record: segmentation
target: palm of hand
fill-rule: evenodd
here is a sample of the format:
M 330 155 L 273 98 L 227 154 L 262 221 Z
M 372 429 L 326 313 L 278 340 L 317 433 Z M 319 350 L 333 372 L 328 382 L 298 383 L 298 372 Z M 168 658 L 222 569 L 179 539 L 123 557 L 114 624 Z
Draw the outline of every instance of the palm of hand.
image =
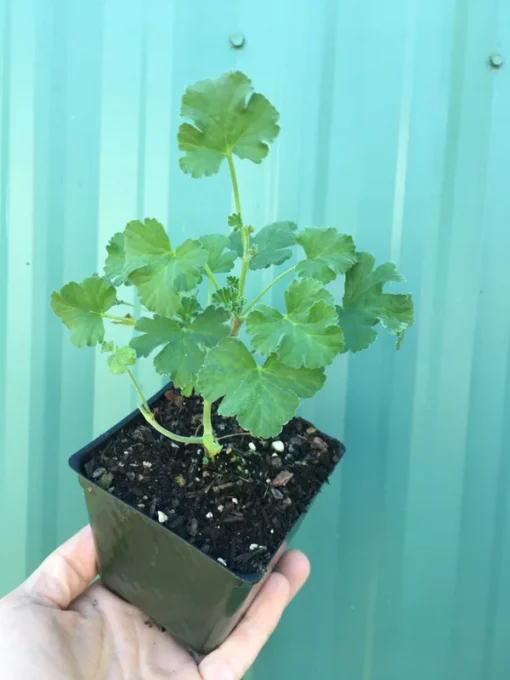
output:
M 148 624 L 145 616 L 134 607 L 118 598 L 98 583 L 87 587 L 96 574 L 95 554 L 91 532 L 88 528 L 78 534 L 55 553 L 18 589 L 0 601 L 0 655 L 4 677 L 45 680 L 155 680 L 171 678 L 175 680 L 240 680 L 276 626 L 285 607 L 307 578 L 309 565 L 303 554 L 292 551 L 285 555 L 274 574 L 269 578 L 242 621 L 226 642 L 217 650 L 198 662 L 167 634 Z

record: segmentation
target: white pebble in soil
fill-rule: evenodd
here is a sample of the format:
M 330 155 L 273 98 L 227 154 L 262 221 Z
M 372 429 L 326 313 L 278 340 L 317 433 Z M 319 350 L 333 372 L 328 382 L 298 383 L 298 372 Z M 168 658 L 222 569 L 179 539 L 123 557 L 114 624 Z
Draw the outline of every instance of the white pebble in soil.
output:
M 217 558 L 217 561 L 221 564 L 226 567 L 227 565 L 226 561 L 225 560 L 221 558 Z
M 255 550 L 259 547 L 258 544 L 254 543 L 253 543 L 249 546 L 249 550 L 251 551 Z
M 158 511 L 158 520 L 160 523 L 164 523 L 168 520 L 168 516 L 163 512 L 162 511 Z
M 255 444 L 252 442 L 251 441 L 248 445 L 249 450 L 253 452 L 256 452 L 257 450 Z
M 212 512 L 208 512 L 206 515 L 207 520 L 208 519 L 212 519 L 213 518 L 213 514 Z
M 219 512 L 223 512 L 224 508 L 224 506 L 223 505 L 219 505 L 218 507 L 217 505 L 217 509 Z
M 275 452 L 280 453 L 284 452 L 285 448 L 285 447 L 284 443 L 278 440 L 272 443 L 272 447 Z
M 238 499 L 236 498 L 232 498 L 232 503 L 233 503 L 237 505 L 238 503 Z

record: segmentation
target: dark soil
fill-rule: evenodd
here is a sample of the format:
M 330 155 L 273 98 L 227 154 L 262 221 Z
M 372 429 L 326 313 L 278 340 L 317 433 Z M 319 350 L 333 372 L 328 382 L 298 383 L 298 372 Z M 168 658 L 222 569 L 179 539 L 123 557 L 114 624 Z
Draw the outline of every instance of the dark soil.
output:
M 343 455 L 345 449 L 339 442 L 317 431 L 306 421 L 296 418 L 287 425 L 279 437 L 273 440 L 258 440 L 241 430 L 234 419 L 220 417 L 213 406 L 213 426 L 225 449 L 209 464 L 200 447 L 179 445 L 156 432 L 140 417 L 114 435 L 86 464 L 86 474 L 115 496 L 162 524 L 204 552 L 233 570 L 247 574 L 265 569 L 295 523 L 306 510 Z M 167 429 L 189 435 L 200 434 L 202 426 L 201 399 L 195 396 L 185 399 L 177 392 L 169 391 L 155 404 L 153 411 L 158 421 Z M 275 441 L 284 444 L 283 453 L 274 449 L 282 448 Z

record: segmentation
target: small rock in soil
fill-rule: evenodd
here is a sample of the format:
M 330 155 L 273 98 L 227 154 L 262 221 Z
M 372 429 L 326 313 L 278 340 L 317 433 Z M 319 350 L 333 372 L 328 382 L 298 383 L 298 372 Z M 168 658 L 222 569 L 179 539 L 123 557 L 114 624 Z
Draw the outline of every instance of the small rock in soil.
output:
M 325 441 L 319 437 L 314 437 L 311 444 L 312 448 L 313 448 L 321 453 L 326 453 L 329 449 L 329 448 Z
M 272 449 L 278 453 L 280 453 L 284 452 L 285 448 L 285 446 L 283 442 L 281 441 L 274 441 L 272 444 Z
M 160 511 L 158 511 L 158 520 L 160 523 L 164 523 L 168 521 L 168 517 L 164 512 Z
M 284 495 L 282 492 L 275 488 L 272 488 L 271 491 L 272 496 L 277 500 L 283 500 L 284 496 Z
M 93 473 L 92 474 L 92 478 L 95 479 L 99 479 L 106 471 L 107 470 L 103 467 L 98 467 L 100 468 L 95 469 Z
M 280 457 L 278 456 L 274 456 L 276 457 L 271 458 L 270 463 L 273 467 L 277 468 L 277 469 L 282 467 L 282 461 Z
M 273 487 L 282 487 L 287 485 L 294 476 L 294 474 L 286 470 L 281 472 L 273 479 L 272 484 Z
M 113 474 L 108 472 L 106 472 L 99 478 L 98 482 L 101 487 L 105 489 L 109 489 L 111 487 L 113 479 Z

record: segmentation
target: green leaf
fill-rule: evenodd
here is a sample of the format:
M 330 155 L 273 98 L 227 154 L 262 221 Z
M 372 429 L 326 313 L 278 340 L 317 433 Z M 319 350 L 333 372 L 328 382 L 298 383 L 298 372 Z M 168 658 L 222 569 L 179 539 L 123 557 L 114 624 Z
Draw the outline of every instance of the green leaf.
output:
M 281 221 L 264 226 L 250 241 L 250 247 L 254 253 L 250 263 L 250 268 L 254 270 L 266 268 L 272 265 L 278 265 L 282 264 L 292 256 L 292 252 L 291 248 L 296 244 L 296 238 L 295 231 L 298 227 L 295 223 L 288 221 Z M 233 232 L 229 238 L 230 247 L 237 252 L 240 257 L 243 253 L 242 239 L 240 232 Z
M 172 317 L 180 307 L 181 293 L 190 291 L 198 285 L 202 278 L 201 269 L 209 257 L 208 253 L 197 240 L 187 240 L 173 250 L 168 237 L 162 225 L 155 220 L 147 219 L 142 223 L 137 221 L 128 224 L 124 233 L 125 238 L 126 270 L 130 272 L 129 279 L 137 288 L 141 302 L 150 310 L 163 316 Z
M 234 229 L 239 229 L 243 226 L 242 222 L 241 215 L 237 213 L 234 213 L 228 216 L 228 226 Z
M 256 253 L 250 263 L 250 268 L 254 270 L 266 268 L 272 265 L 279 265 L 283 263 L 292 256 L 292 252 L 291 247 L 295 245 L 296 241 L 295 231 L 298 227 L 295 223 L 287 221 L 271 223 L 263 228 L 255 235 L 252 241 Z
M 230 275 L 227 279 L 227 285 L 215 291 L 212 296 L 212 301 L 216 306 L 220 306 L 229 311 L 230 314 L 237 316 L 241 314 L 246 302 L 245 298 L 239 296 L 239 279 Z
M 162 224 L 157 220 L 150 218 L 146 218 L 143 222 L 138 220 L 132 221 L 127 224 L 124 233 L 125 273 L 128 275 L 134 271 L 148 265 L 153 265 L 173 252 L 169 238 Z
M 101 346 L 101 352 L 104 353 L 110 353 L 114 351 L 115 347 L 114 342 L 112 341 L 107 341 L 109 342 L 104 341 Z
M 135 350 L 129 347 L 118 347 L 108 359 L 108 365 L 111 373 L 117 375 L 125 373 L 130 367 L 136 363 L 136 354 Z
M 180 306 L 176 314 L 181 320 L 185 322 L 190 320 L 196 316 L 201 310 L 201 306 L 198 300 L 194 297 L 186 296 L 182 296 Z
M 296 241 L 304 248 L 307 259 L 297 264 L 297 271 L 300 276 L 314 278 L 324 283 L 328 283 L 334 280 L 338 274 L 346 273 L 356 262 L 355 244 L 351 236 L 339 233 L 335 228 L 322 229 L 307 228 L 297 236 Z
M 66 285 L 58 292 L 53 292 L 51 296 L 51 306 L 54 312 L 71 331 L 70 340 L 76 347 L 91 346 L 102 343 L 104 339 L 104 325 L 102 315 L 117 303 L 116 289 L 99 276 L 95 275 L 80 283 L 72 282 Z
M 208 252 L 209 256 L 207 263 L 213 273 L 228 273 L 233 269 L 235 261 L 238 257 L 237 253 L 229 248 L 229 238 L 224 235 L 214 234 L 216 235 L 208 235 L 200 237 L 200 242 L 203 248 Z
M 118 286 L 129 283 L 126 276 L 125 267 L 124 233 L 117 232 L 110 240 L 106 248 L 108 254 L 105 264 L 104 271 L 106 280 L 113 285 Z
M 250 431 L 253 436 L 266 438 L 277 436 L 284 425 L 294 416 L 299 405 L 299 399 L 312 396 L 323 387 L 325 376 L 323 370 L 298 369 L 287 366 L 273 356 L 268 358 L 263 366 L 259 366 L 250 352 L 242 342 L 233 338 L 226 338 L 210 351 L 198 376 L 197 388 L 206 400 L 213 402 L 223 397 L 218 413 L 227 417 L 236 416 L 241 427 Z
M 278 120 L 279 114 L 266 98 L 260 94 L 254 94 L 251 81 L 241 72 L 229 72 L 214 80 L 202 80 L 187 89 L 182 100 L 181 116 L 193 123 L 184 123 L 179 127 L 178 138 L 179 149 L 185 153 L 180 160 L 180 166 L 185 173 L 198 177 L 216 174 L 219 170 L 224 158 L 232 154 L 259 164 L 268 154 L 268 144 L 274 140 L 279 132 Z
M 228 313 L 224 310 L 209 307 L 191 321 L 185 323 L 158 316 L 151 318 L 143 317 L 137 322 L 135 329 L 144 333 L 132 339 L 130 345 L 136 352 L 137 356 L 149 356 L 156 348 L 163 346 L 162 350 L 157 354 L 154 360 L 154 365 L 158 373 L 169 376 L 177 388 L 182 388 L 186 395 L 191 394 L 195 381 L 196 375 L 203 363 L 206 355 L 206 349 L 214 346 L 229 333 L 229 328 L 225 324 L 229 317 Z
M 275 353 L 282 362 L 291 367 L 319 368 L 330 364 L 343 347 L 343 339 L 332 297 L 323 287 L 320 282 L 313 279 L 301 279 L 293 282 L 285 294 L 287 313 L 283 314 L 276 309 L 262 305 L 248 315 L 246 330 L 252 337 L 253 348 L 264 355 Z
M 400 282 L 404 280 L 393 263 L 388 262 L 374 269 L 375 258 L 367 253 L 358 253 L 356 265 L 347 272 L 343 305 L 337 308 L 339 322 L 344 334 L 346 351 L 357 352 L 367 349 L 376 339 L 377 333 L 374 327 L 379 322 L 391 333 L 397 336 L 397 348 L 401 344 L 404 331 L 414 324 L 414 307 L 411 295 L 383 293 L 383 286 L 390 282 Z

